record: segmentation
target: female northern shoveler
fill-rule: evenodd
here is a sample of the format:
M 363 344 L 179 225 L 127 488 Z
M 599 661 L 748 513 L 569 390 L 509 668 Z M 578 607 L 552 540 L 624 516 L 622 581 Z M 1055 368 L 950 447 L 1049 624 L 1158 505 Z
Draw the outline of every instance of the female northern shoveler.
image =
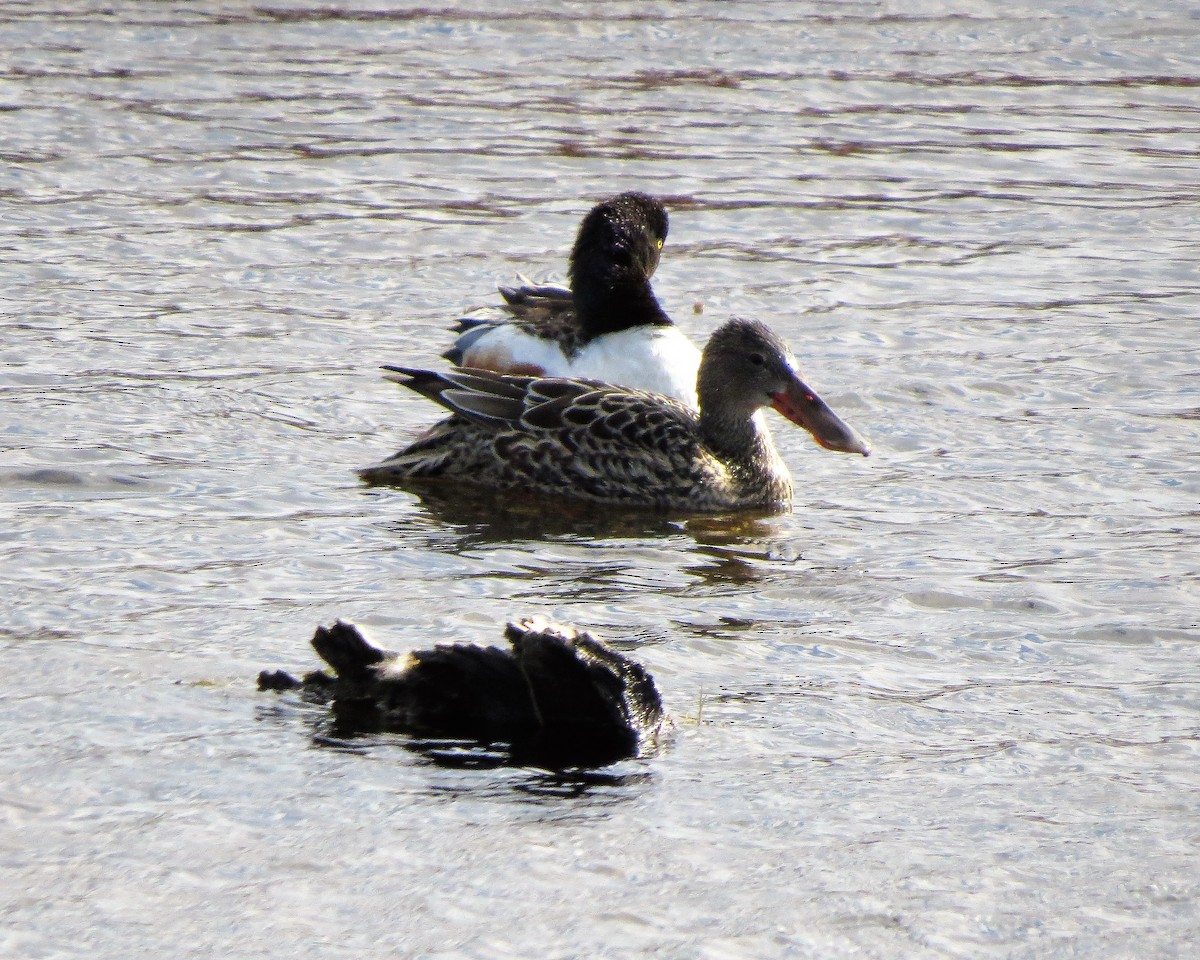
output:
M 768 405 L 810 432 L 819 444 L 831 450 L 868 455 L 871 447 L 799 379 L 793 355 L 785 343 L 760 321 L 734 319 L 717 329 L 704 350 L 698 377 L 699 411 L 663 396 L 588 380 L 503 376 L 489 371 L 456 369 L 444 373 L 388 366 L 392 379 L 440 403 L 455 413 L 384 463 L 360 471 L 360 477 L 374 484 L 435 478 L 589 500 L 671 509 L 705 511 L 745 507 L 786 507 L 791 501 L 792 480 L 773 443 L 760 410 Z
M 582 221 L 570 258 L 570 288 L 526 284 L 517 288 L 501 288 L 508 315 L 501 319 L 467 318 L 459 322 L 457 343 L 443 355 L 457 366 L 492 370 L 500 373 L 598 380 L 667 395 L 696 408 L 696 376 L 701 354 L 663 311 L 650 285 L 668 230 L 668 216 L 660 201 L 641 193 L 627 192 L 597 204 Z

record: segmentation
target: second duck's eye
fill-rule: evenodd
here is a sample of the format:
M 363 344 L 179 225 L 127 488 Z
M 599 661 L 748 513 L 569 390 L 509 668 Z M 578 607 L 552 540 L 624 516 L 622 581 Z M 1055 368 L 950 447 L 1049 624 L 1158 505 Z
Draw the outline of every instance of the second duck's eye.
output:
M 762 366 L 765 362 L 765 358 L 762 354 L 756 353 L 751 353 L 748 358 L 751 363 L 756 366 Z

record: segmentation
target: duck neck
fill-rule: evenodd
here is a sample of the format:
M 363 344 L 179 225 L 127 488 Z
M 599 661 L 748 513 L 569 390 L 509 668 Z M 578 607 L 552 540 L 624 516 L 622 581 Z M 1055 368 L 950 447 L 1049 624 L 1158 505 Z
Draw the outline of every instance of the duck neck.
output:
M 761 414 L 724 410 L 718 406 L 716 410 L 705 409 L 702 397 L 700 415 L 700 432 L 705 445 L 724 462 L 751 465 L 768 461 L 774 456 L 774 447 L 768 430 Z
M 705 445 L 728 468 L 730 478 L 741 499 L 765 503 L 790 501 L 792 486 L 790 476 L 774 445 L 762 410 L 747 416 L 722 416 L 718 413 L 706 415 L 702 405 L 700 417 L 700 432 Z
M 664 326 L 670 325 L 671 321 L 660 305 L 648 281 L 644 279 L 619 279 L 614 282 L 599 282 L 583 278 L 576 278 L 573 284 L 573 294 L 577 319 L 587 338 L 643 325 Z

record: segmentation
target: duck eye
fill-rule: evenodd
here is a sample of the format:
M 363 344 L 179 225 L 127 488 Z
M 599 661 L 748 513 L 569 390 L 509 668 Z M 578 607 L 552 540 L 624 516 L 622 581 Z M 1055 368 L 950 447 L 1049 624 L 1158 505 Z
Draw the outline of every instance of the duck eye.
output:
M 657 239 L 656 243 L 658 251 L 661 251 L 663 247 L 664 243 L 663 239 Z
M 765 357 L 759 353 L 751 353 L 748 358 L 751 363 L 756 366 L 762 366 L 765 362 Z

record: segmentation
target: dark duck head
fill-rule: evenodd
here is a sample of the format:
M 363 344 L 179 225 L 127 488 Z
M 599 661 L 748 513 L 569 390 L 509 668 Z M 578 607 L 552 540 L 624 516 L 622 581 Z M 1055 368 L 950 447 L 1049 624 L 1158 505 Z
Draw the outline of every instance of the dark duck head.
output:
M 577 318 L 586 339 L 640 325 L 668 325 L 672 323 L 656 299 L 649 282 L 659 263 L 660 253 L 668 232 L 668 213 L 658 200 L 638 192 L 626 192 L 597 204 L 582 221 L 570 258 L 569 276 Z

